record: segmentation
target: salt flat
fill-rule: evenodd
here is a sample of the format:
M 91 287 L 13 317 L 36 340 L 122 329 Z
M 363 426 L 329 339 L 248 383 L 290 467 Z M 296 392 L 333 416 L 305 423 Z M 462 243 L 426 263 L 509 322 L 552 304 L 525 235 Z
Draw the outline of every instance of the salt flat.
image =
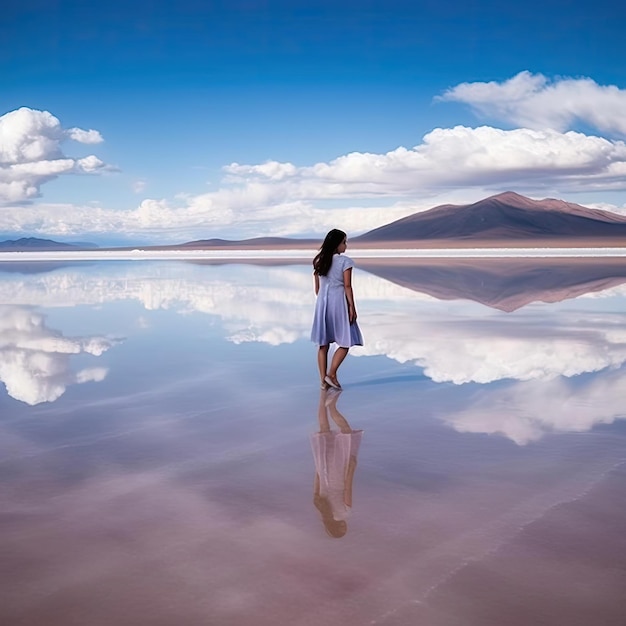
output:
M 626 375 L 624 261 L 370 261 L 357 264 L 354 283 L 365 346 L 352 350 L 340 373 L 344 391 L 338 395 L 319 390 L 314 346 L 308 341 L 314 297 L 310 268 L 300 261 L 273 262 L 274 255 L 266 262 L 152 262 L 0 264 L 0 549 L 0 624 L 117 626 L 156 625 L 292 626 L 327 625 L 527 626 L 531 624 L 622 626 L 626 607 L 626 481 Z M 315 487 L 317 472 L 311 438 L 326 425 L 362 431 L 344 536 L 330 535 Z M 398 283 L 372 272 L 383 267 Z
M 10 252 L 0 252 L 0 262 L 64 261 L 101 260 L 211 260 L 234 259 L 312 259 L 317 250 L 312 249 L 285 249 L 181 250 L 135 250 L 46 251 Z M 346 253 L 355 259 L 362 258 L 543 258 L 626 257 L 626 247 L 554 248 L 534 247 L 532 248 L 463 248 L 419 249 L 351 249 Z

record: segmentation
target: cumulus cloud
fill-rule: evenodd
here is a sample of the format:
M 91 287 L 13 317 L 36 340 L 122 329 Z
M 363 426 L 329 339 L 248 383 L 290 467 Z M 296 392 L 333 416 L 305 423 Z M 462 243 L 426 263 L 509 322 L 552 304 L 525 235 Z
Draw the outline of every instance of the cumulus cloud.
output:
M 0 204 L 25 202 L 40 196 L 41 185 L 63 174 L 94 174 L 111 168 L 95 156 L 91 155 L 78 159 L 70 158 L 63 154 L 61 146 L 64 141 L 71 140 L 86 144 L 100 143 L 103 139 L 98 131 L 75 128 L 63 129 L 59 120 L 49 112 L 23 107 L 0 116 Z
M 463 83 L 448 90 L 438 99 L 467 103 L 477 111 L 523 127 L 506 130 L 489 126 L 435 128 L 413 147 L 402 146 L 384 153 L 352 152 L 329 161 L 303 165 L 272 160 L 261 163 L 232 163 L 224 167 L 224 178 L 219 189 L 199 194 L 180 194 L 172 199 L 147 197 L 130 210 L 116 210 L 103 207 L 52 204 L 23 205 L 40 196 L 42 183 L 65 174 L 97 174 L 111 168 L 94 155 L 71 159 L 61 151 L 63 141 L 75 141 L 89 145 L 103 141 L 96 129 L 62 128 L 60 121 L 49 112 L 22 108 L 0 117 L 0 202 L 20 210 L 0 212 L 0 231 L 38 235 L 99 236 L 112 233 L 166 242 L 213 237 L 241 238 L 265 235 L 316 235 L 336 226 L 357 234 L 440 204 L 471 202 L 509 188 L 536 198 L 582 192 L 626 190 L 626 143 L 621 140 L 577 132 L 570 127 L 577 121 L 606 132 L 626 133 L 626 91 L 613 86 L 602 86 L 587 78 L 559 78 L 551 81 L 543 75 L 523 72 L 503 82 Z M 145 181 L 139 179 L 130 184 L 135 193 L 144 193 Z M 623 214 L 624 208 L 604 204 L 605 209 Z
M 225 166 L 221 188 L 202 194 L 181 194 L 173 199 L 145 198 L 132 210 L 115 210 L 102 207 L 38 203 L 11 211 L 0 211 L 0 231 L 40 235 L 97 236 L 112 233 L 171 242 L 217 236 L 237 238 L 265 235 L 316 235 L 335 226 L 357 234 L 442 203 L 471 202 L 508 188 L 537 197 L 566 192 L 626 189 L 626 143 L 573 131 L 562 132 L 558 124 L 534 127 L 505 130 L 487 126 L 434 128 L 414 148 L 399 147 L 385 153 L 349 153 L 332 160 L 308 165 L 276 161 L 255 164 L 235 163 Z M 97 130 L 65 129 L 51 113 L 23 108 L 0 117 L 0 202 L 20 204 L 39 196 L 42 183 L 64 174 L 95 174 L 111 168 L 94 155 L 71 159 L 61 152 L 62 141 L 69 140 L 92 144 L 103 140 Z M 458 86 L 443 96 L 448 99 L 471 97 L 489 106 L 493 89 L 501 89 L 497 102 L 525 101 L 526 94 L 551 87 L 538 77 L 525 73 L 504 84 Z M 132 186 L 135 193 L 142 193 L 145 182 L 138 179 Z
M 146 240 L 177 243 L 183 241 L 220 236 L 235 238 L 255 237 L 264 235 L 285 236 L 319 234 L 333 227 L 343 228 L 351 233 L 368 230 L 415 212 L 419 208 L 431 208 L 422 203 L 408 204 L 402 202 L 365 208 L 355 203 L 345 207 L 319 208 L 308 202 L 288 202 L 259 206 L 251 199 L 245 204 L 237 201 L 235 209 L 228 204 L 230 194 L 206 195 L 187 198 L 181 206 L 167 200 L 145 199 L 133 210 L 111 210 L 99 206 L 44 203 L 33 206 L 20 207 L 19 211 L 0 211 L 0 231 L 44 236 L 99 236 L 113 233 L 118 237 L 125 236 L 142 237 Z
M 622 371 L 603 372 L 581 384 L 561 377 L 545 383 L 535 381 L 511 383 L 503 388 L 481 390 L 474 398 L 467 401 L 468 407 L 458 411 L 452 411 L 443 418 L 459 432 L 495 434 L 505 436 L 519 445 L 524 445 L 537 440 L 549 433 L 587 432 L 599 424 L 609 424 L 626 417 L 623 400 L 626 395 L 626 379 Z
M 231 164 L 225 168 L 232 181 L 245 182 L 251 191 L 254 184 L 267 193 L 264 183 L 275 180 L 274 171 L 281 167 L 284 196 L 300 199 L 406 195 L 469 184 L 486 187 L 496 184 L 534 184 L 543 182 L 568 181 L 573 177 L 589 176 L 611 182 L 626 172 L 626 143 L 571 131 L 563 133 L 548 129 L 542 130 L 525 129 L 503 130 L 486 126 L 475 128 L 457 126 L 453 128 L 438 128 L 425 135 L 422 143 L 411 149 L 400 147 L 384 154 L 352 153 L 338 158 L 328 163 L 319 163 L 309 167 L 296 168 L 287 163 L 268 163 L 260 165 Z M 272 185 L 275 194 L 281 189 L 281 185 Z
M 104 141 L 102 135 L 97 131 L 92 129 L 88 130 L 84 130 L 79 128 L 72 128 L 65 131 L 65 135 L 71 139 L 78 142 L 86 144 L 95 144 L 100 143 Z
M 563 133 L 550 129 L 526 129 L 503 130 L 486 126 L 475 128 L 458 126 L 453 128 L 437 128 L 424 136 L 422 143 L 412 148 L 400 147 L 384 154 L 366 153 L 350 153 L 326 163 L 297 167 L 290 163 L 271 162 L 247 165 L 234 163 L 226 167 L 227 181 L 234 187 L 194 197 L 188 201 L 197 214 L 229 207 L 234 213 L 226 218 L 232 223 L 241 216 L 258 223 L 254 226 L 266 235 L 263 223 L 279 223 L 272 213 L 275 208 L 290 232 L 301 232 L 304 226 L 316 225 L 323 219 L 326 227 L 343 214 L 351 232 L 355 223 L 364 230 L 437 205 L 453 201 L 452 190 L 464 190 L 464 203 L 510 187 L 540 196 L 542 189 L 552 194 L 555 187 L 573 192 L 594 189 L 626 189 L 626 143 L 572 131 Z M 340 203 L 348 200 L 353 203 L 354 211 L 342 207 L 336 211 L 316 208 L 320 201 Z M 360 205 L 358 199 L 374 198 L 377 205 L 375 209 Z M 395 202 L 385 210 L 383 205 Z
M 75 371 L 71 369 L 70 355 L 83 354 L 99 356 L 113 345 L 114 341 L 98 336 L 68 338 L 47 327 L 44 316 L 30 308 L 4 305 L 0 307 L 0 380 L 5 386 L 9 395 L 17 400 L 33 405 L 58 399 L 69 385 L 104 380 L 108 369 L 100 367 L 93 367 Z
M 467 103 L 479 114 L 525 127 L 537 129 L 548 128 L 563 131 L 580 122 L 604 132 L 626 135 L 626 90 L 613 85 L 600 85 L 590 78 L 574 78 L 562 77 L 550 80 L 545 76 L 524 71 L 505 81 L 462 83 L 446 91 L 438 100 Z
M 283 236 L 324 232 L 331 227 L 343 228 L 352 233 L 363 232 L 413 213 L 447 202 L 472 201 L 508 187 L 552 190 L 555 184 L 572 191 L 596 189 L 626 189 L 626 144 L 571 131 L 566 133 L 549 130 L 520 129 L 507 131 L 488 127 L 459 127 L 434 130 L 425 136 L 421 144 L 411 149 L 399 148 L 384 154 L 352 153 L 329 162 L 302 167 L 287 163 L 269 163 L 258 165 L 231 164 L 225 168 L 227 178 L 222 188 L 205 194 L 182 196 L 175 201 L 146 198 L 133 210 L 110 210 L 103 207 L 41 204 L 16 211 L 0 211 L 0 231 L 53 235 L 142 233 L 146 237 L 158 237 L 172 241 L 226 235 L 232 238 L 265 235 Z M 39 191 L 33 181 L 71 171 L 94 174 L 104 166 L 95 156 L 78 160 L 60 159 L 53 161 L 20 163 L 21 173 L 7 184 L 16 186 L 12 192 L 17 199 Z M 23 190 L 21 184 L 31 184 L 30 192 Z

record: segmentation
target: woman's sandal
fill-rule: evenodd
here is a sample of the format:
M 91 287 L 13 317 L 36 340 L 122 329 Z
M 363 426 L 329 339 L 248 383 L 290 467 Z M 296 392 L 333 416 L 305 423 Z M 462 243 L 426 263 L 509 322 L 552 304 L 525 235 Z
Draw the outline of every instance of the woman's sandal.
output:
M 331 387 L 335 389 L 342 389 L 342 388 L 335 376 L 335 378 L 334 379 L 327 375 L 326 375 L 324 379 L 325 382 Z

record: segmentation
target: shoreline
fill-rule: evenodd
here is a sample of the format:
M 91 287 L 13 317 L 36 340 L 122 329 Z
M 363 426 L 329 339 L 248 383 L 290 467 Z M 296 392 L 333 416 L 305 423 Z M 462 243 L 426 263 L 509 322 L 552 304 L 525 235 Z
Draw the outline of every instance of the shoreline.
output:
M 142 260 L 290 260 L 311 259 L 318 251 L 314 248 L 283 249 L 255 248 L 187 250 L 157 249 L 137 249 L 128 250 L 116 249 L 40 251 L 12 251 L 0 252 L 0 262 L 67 261 Z M 536 247 L 412 248 L 350 248 L 347 253 L 350 257 L 357 259 L 419 259 L 440 258 L 444 259 L 485 258 L 607 258 L 626 257 L 626 247 Z

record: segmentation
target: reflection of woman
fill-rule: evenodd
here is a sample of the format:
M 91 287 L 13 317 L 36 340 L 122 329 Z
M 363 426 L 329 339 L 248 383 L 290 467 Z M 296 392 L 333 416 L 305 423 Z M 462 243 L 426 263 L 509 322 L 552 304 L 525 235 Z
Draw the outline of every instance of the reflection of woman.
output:
M 334 229 L 328 232 L 320 249 L 313 262 L 315 285 L 315 291 L 317 298 L 311 335 L 311 339 L 318 347 L 318 364 L 322 387 L 330 386 L 336 389 L 342 389 L 337 377 L 337 370 L 347 355 L 349 348 L 355 345 L 363 345 L 363 339 L 357 321 L 357 314 L 351 281 L 354 262 L 343 254 L 347 246 L 347 236 L 342 230 Z M 331 343 L 336 343 L 337 347 L 328 370 L 328 351 Z
M 332 390 L 321 390 L 318 414 L 320 431 L 311 435 L 311 442 L 316 469 L 313 504 L 320 512 L 327 534 L 338 539 L 347 533 L 347 521 L 352 505 L 352 487 L 358 452 L 363 432 L 362 430 L 352 430 L 346 419 L 337 409 L 336 403 L 341 391 Z M 332 419 L 339 428 L 339 431 L 331 430 L 328 415 L 329 411 Z

